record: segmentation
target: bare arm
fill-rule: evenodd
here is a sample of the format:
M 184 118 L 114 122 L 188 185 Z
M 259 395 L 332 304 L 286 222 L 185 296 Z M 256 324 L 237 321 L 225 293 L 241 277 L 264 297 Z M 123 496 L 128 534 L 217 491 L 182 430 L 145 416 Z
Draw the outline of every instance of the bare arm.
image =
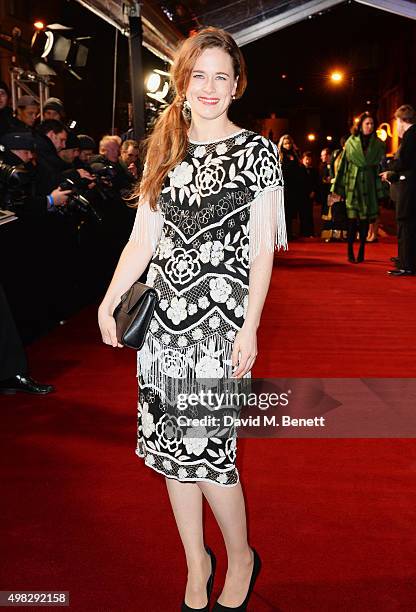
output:
M 106 311 L 112 315 L 115 308 L 120 301 L 121 297 L 144 272 L 152 256 L 152 251 L 149 245 L 143 245 L 130 239 L 126 244 L 120 256 L 119 260 L 108 288 L 99 308 Z
M 122 347 L 116 336 L 116 325 L 113 315 L 114 310 L 120 301 L 121 297 L 144 272 L 157 246 L 163 224 L 163 219 L 160 211 L 154 213 L 146 203 L 138 205 L 134 226 L 129 239 L 122 252 L 107 291 L 98 309 L 98 320 L 103 342 L 115 346 Z
M 259 326 L 262 312 L 270 283 L 273 266 L 275 247 L 287 247 L 283 197 L 283 186 L 271 191 L 267 192 L 258 197 L 251 207 L 250 216 L 250 265 L 248 301 L 245 321 L 234 342 L 232 357 L 232 365 L 236 367 L 233 376 L 239 378 L 245 375 L 253 367 L 257 354 L 257 330 Z

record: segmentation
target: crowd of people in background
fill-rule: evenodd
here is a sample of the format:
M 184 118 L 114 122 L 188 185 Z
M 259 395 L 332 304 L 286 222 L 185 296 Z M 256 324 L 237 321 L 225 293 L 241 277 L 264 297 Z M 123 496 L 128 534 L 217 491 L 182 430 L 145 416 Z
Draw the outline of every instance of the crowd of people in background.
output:
M 109 282 L 120 254 L 129 236 L 134 219 L 135 210 L 128 198 L 141 173 L 138 142 L 113 135 L 104 135 L 98 143 L 89 135 L 76 133 L 66 125 L 64 104 L 59 98 L 50 98 L 44 102 L 41 118 L 39 105 L 33 96 L 23 95 L 17 101 L 16 114 L 10 108 L 10 93 L 6 84 L 0 81 L 0 210 L 0 256 L 2 263 L 0 276 L 2 317 L 4 323 L 7 295 L 7 320 L 15 319 L 24 342 L 62 322 L 83 305 L 101 296 Z M 49 385 L 40 385 L 21 371 L 19 380 L 14 380 L 14 386 L 41 393 L 50 392 Z M 0 388 L 11 384 L 7 376 L 10 363 L 0 363 Z M 9 333 L 14 328 L 8 324 Z
M 10 107 L 10 93 L 6 84 L 0 81 L 0 208 L 13 213 L 19 222 L 1 223 L 0 257 L 2 261 L 0 281 L 0 309 L 15 343 L 19 344 L 13 319 L 24 323 L 23 338 L 29 340 L 34 330 L 62 322 L 82 305 L 100 296 L 106 287 L 133 225 L 135 210 L 129 203 L 129 195 L 143 172 L 139 159 L 139 143 L 126 136 L 104 135 L 98 143 L 89 135 L 76 133 L 66 125 L 64 104 L 59 98 L 49 98 L 43 106 L 43 117 L 35 97 L 24 95 L 17 100 L 16 114 Z M 384 143 L 377 137 L 374 117 L 368 112 L 362 114 L 335 150 L 323 147 L 317 165 L 310 150 L 300 151 L 289 134 L 282 135 L 278 143 L 284 182 L 286 225 L 289 240 L 319 238 L 324 242 L 340 241 L 346 243 L 349 263 L 364 262 L 366 243 L 377 241 L 380 205 L 393 199 L 396 203 L 398 232 L 398 256 L 391 259 L 396 267 L 388 272 L 394 276 L 407 276 L 416 274 L 416 217 L 414 204 L 416 181 L 416 113 L 410 105 L 404 105 L 395 112 L 403 145 L 388 164 Z M 52 386 L 37 383 L 23 370 L 11 387 L 35 393 L 49 393 Z M 0 390 L 9 384 L 6 371 L 16 371 L 16 351 L 12 362 L 0 363 Z M 25 364 L 23 348 L 19 345 L 19 363 Z M 28 309 L 27 295 L 35 296 Z M 358 253 L 354 253 L 354 242 L 359 241 Z M 319 208 L 319 226 L 315 212 Z
M 284 179 L 286 224 L 289 240 L 295 239 L 294 226 L 298 228 L 297 237 L 309 239 L 320 235 L 323 242 L 345 241 L 347 245 L 347 258 L 350 263 L 362 263 L 365 258 L 365 247 L 368 242 L 377 242 L 378 238 L 381 206 L 396 207 L 398 254 L 390 260 L 396 266 L 387 272 L 392 276 L 412 276 L 416 274 L 416 168 L 416 112 L 412 106 L 405 104 L 398 108 L 394 118 L 397 123 L 398 136 L 403 140 L 393 158 L 388 158 L 384 142 L 377 136 L 374 117 L 368 112 L 362 113 L 353 124 L 350 135 L 341 138 L 339 147 L 334 150 L 326 147 L 321 150 L 319 166 L 315 166 L 312 151 L 300 152 L 290 134 L 283 135 L 278 142 L 278 147 Z M 319 205 L 320 214 L 319 228 L 314 226 L 314 205 Z M 358 252 L 354 253 L 354 244 L 358 237 L 359 244 Z
M 323 242 L 344 241 L 348 243 L 348 262 L 357 263 L 364 261 L 365 243 L 377 241 L 377 230 L 376 223 L 378 219 L 379 206 L 388 200 L 389 194 L 379 175 L 385 167 L 386 159 L 384 143 L 376 136 L 374 118 L 367 112 L 361 115 L 354 124 L 349 137 L 342 137 L 338 148 L 334 150 L 326 147 L 321 150 L 319 163 L 315 166 L 312 151 L 300 152 L 293 139 L 289 134 L 283 135 L 277 144 L 282 165 L 285 187 L 286 221 L 289 239 L 294 240 L 294 225 L 298 227 L 297 237 L 310 238 L 320 236 Z M 319 227 L 314 218 L 314 205 L 320 206 Z M 357 256 L 355 256 L 353 245 L 358 235 L 360 244 Z

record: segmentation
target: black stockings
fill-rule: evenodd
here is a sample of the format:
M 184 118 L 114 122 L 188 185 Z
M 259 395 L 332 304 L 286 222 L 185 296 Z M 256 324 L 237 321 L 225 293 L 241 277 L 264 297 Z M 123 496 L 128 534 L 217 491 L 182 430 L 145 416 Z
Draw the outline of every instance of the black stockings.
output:
M 369 223 L 367 219 L 360 219 L 354 218 L 352 219 L 348 219 L 347 235 L 348 253 L 348 260 L 352 262 L 361 262 L 364 260 L 364 256 L 366 240 L 368 234 L 369 228 Z M 358 255 L 356 261 L 354 254 L 353 246 L 357 232 L 359 233 L 359 241 L 360 243 Z

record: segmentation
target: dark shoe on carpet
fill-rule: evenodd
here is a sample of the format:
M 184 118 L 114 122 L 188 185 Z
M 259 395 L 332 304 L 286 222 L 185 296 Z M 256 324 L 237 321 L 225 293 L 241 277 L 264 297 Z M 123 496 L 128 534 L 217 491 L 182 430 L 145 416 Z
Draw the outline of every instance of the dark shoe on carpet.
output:
M 208 579 L 206 587 L 208 601 L 206 606 L 202 608 L 192 608 L 185 603 L 185 599 L 182 603 L 181 612 L 190 612 L 196 610 L 200 612 L 209 612 L 209 602 L 213 587 L 215 575 L 216 567 L 216 558 L 213 552 L 210 548 L 206 546 L 205 548 L 211 559 L 211 573 Z
M 0 381 L 0 394 L 14 394 L 17 392 L 22 392 L 40 395 L 48 394 L 56 389 L 51 385 L 38 383 L 29 376 L 17 375 L 16 376 L 2 381 Z
M 415 275 L 415 272 L 411 270 L 401 269 L 393 269 L 395 270 L 391 270 L 387 271 L 387 274 L 398 277 L 399 276 L 411 276 Z
M 351 263 L 356 263 L 356 261 L 354 257 L 355 256 L 348 256 L 348 261 Z
M 396 265 L 398 265 L 400 263 L 400 259 L 397 257 L 392 257 L 391 256 L 390 261 Z
M 261 569 L 261 561 L 260 557 L 255 549 L 253 547 L 253 568 L 248 590 L 245 598 L 241 605 L 234 607 L 225 606 L 216 601 L 213 608 L 212 607 L 212 612 L 222 612 L 233 611 L 244 612 L 246 611 L 253 588 Z

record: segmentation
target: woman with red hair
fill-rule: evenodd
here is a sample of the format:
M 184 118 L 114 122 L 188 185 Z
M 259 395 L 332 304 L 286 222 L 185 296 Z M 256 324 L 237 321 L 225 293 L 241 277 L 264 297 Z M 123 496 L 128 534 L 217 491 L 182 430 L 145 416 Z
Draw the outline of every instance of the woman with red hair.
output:
M 224 588 L 213 610 L 245 610 L 260 568 L 260 556 L 248 543 L 244 498 L 236 462 L 236 425 L 224 426 L 225 421 L 183 422 L 186 415 L 196 413 L 179 405 L 179 391 L 189 392 L 208 380 L 217 387 L 224 381 L 235 383 L 249 379 L 257 354 L 257 331 L 271 276 L 275 246 L 286 247 L 282 174 L 276 146 L 266 138 L 232 124 L 227 111 L 234 99 L 241 97 L 246 87 L 245 63 L 239 49 L 230 34 L 216 28 L 207 28 L 186 39 L 177 54 L 170 74 L 176 97 L 159 118 L 148 141 L 144 173 L 137 190 L 138 205 L 134 227 L 99 310 L 99 322 L 104 343 L 118 346 L 113 312 L 121 296 L 150 264 L 146 283 L 156 289 L 159 299 L 144 346 L 138 353 L 139 402 L 137 456 L 144 458 L 145 464 L 165 477 L 170 500 L 184 549 L 188 568 L 188 578 L 182 610 L 208 610 L 215 569 L 215 555 L 204 543 L 202 523 L 203 496 L 207 500 L 222 531 L 228 555 L 228 568 Z M 208 406 L 210 417 L 219 414 L 218 406 Z

